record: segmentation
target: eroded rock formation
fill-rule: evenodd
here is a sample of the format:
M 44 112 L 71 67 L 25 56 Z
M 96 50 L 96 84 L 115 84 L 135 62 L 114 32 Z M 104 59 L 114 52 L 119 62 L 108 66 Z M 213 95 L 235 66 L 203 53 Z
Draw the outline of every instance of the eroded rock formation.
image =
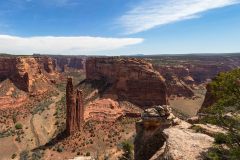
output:
M 46 78 L 45 73 L 54 73 L 55 71 L 55 63 L 51 58 L 45 57 L 34 57 L 28 56 L 30 57 L 26 57 L 16 56 L 18 57 L 12 56 L 8 56 L 10 57 L 0 57 L 0 80 L 11 79 L 14 84 L 20 89 L 24 91 L 29 92 L 33 91 L 33 86 L 39 81 L 43 82 L 44 84 L 47 80 L 47 76 Z
M 195 83 L 192 77 L 190 76 L 189 69 L 182 66 L 173 67 L 167 66 L 155 66 L 155 67 L 166 80 L 166 84 L 168 93 L 169 96 L 173 95 L 178 96 L 190 97 L 194 96 L 194 94 L 192 90 L 189 86 L 190 84 L 190 86 Z
M 108 91 L 112 93 L 117 95 L 119 100 L 125 99 L 129 101 L 138 105 L 143 106 L 162 105 L 167 104 L 167 97 L 166 86 L 163 78 L 158 72 L 154 70 L 151 64 L 145 61 L 140 59 L 130 58 L 119 58 L 113 57 L 115 58 L 91 58 L 86 61 L 86 77 L 88 81 L 101 80 L 105 81 L 112 86 Z
M 165 138 L 163 134 L 163 130 L 173 125 L 173 119 L 175 118 L 172 114 L 170 108 L 167 106 L 155 106 L 157 107 L 146 109 L 142 117 L 142 120 L 136 123 L 136 132 L 137 134 L 134 142 L 134 146 L 135 160 L 145 160 L 149 159 L 163 146 L 165 142 Z
M 171 160 L 179 160 L 198 159 L 202 159 L 204 155 L 210 147 L 212 147 L 214 139 L 208 135 L 200 133 L 196 133 L 190 129 L 192 125 L 175 117 L 171 112 L 171 109 L 167 106 L 158 106 L 146 110 L 142 117 L 142 120 L 136 124 L 136 130 L 137 134 L 134 142 L 135 158 L 137 160 L 148 160 L 146 159 L 155 160 L 162 160 L 166 159 Z
M 72 80 L 73 79 L 69 77 L 67 80 L 66 93 L 66 102 L 67 110 L 66 129 L 67 135 L 71 135 L 72 134 L 75 132 L 80 130 L 83 122 L 84 120 L 84 109 L 82 95 L 82 91 L 79 90 L 75 91 L 73 85 Z

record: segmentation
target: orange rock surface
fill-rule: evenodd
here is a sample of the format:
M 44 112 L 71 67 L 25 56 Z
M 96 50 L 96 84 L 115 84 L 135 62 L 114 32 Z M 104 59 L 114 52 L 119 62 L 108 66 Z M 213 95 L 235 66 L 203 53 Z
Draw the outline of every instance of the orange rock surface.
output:
M 133 103 L 143 107 L 155 105 L 160 105 L 167 104 L 167 95 L 166 86 L 163 78 L 158 72 L 154 70 L 151 64 L 143 60 L 134 58 L 122 58 L 114 57 L 112 58 L 91 58 L 86 61 L 86 76 L 88 81 L 95 80 L 105 80 L 107 83 L 112 85 L 111 91 L 112 89 L 113 94 L 117 94 L 120 100 L 125 99 Z

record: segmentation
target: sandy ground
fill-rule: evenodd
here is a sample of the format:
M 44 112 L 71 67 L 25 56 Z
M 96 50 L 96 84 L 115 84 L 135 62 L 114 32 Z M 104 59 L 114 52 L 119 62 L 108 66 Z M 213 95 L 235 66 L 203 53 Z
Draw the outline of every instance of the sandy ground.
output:
M 2 138 L 0 142 L 1 149 L 0 150 L 0 159 L 3 160 L 9 160 L 12 154 L 18 152 L 19 148 L 18 147 L 14 142 L 13 144 L 14 140 L 13 138 L 15 137 L 9 136 L 11 137 Z
M 44 110 L 40 115 L 38 114 L 34 115 L 32 122 L 32 126 L 34 127 L 34 131 L 37 136 L 38 137 L 36 141 L 39 143 L 37 146 L 45 145 L 53 136 L 56 129 L 56 125 L 55 124 L 56 120 L 54 114 L 56 110 L 56 103 L 62 99 L 63 93 L 61 93 L 56 97 L 54 97 L 52 98 L 54 102 L 53 103 L 49 105 L 49 109 L 48 110 Z
M 50 104 L 46 110 L 39 114 L 31 115 L 26 118 L 22 121 L 24 134 L 20 136 L 21 138 L 21 143 L 19 143 L 15 140 L 17 136 L 13 136 L 2 138 L 0 140 L 0 160 L 7 160 L 11 159 L 12 154 L 17 153 L 19 154 L 21 151 L 26 150 L 30 150 L 42 145 L 46 144 L 52 137 L 56 129 L 55 122 L 56 122 L 54 114 L 56 110 L 56 103 L 62 99 L 63 93 L 58 92 L 60 94 L 56 97 L 52 97 L 53 103 Z
M 205 95 L 203 94 L 195 93 L 197 94 L 195 94 L 197 98 L 193 99 L 183 98 L 184 97 L 179 97 L 173 100 L 169 100 L 170 104 L 171 107 L 181 113 L 182 113 L 187 116 L 191 117 L 196 115 L 198 111 L 201 107 L 202 104 L 204 100 Z

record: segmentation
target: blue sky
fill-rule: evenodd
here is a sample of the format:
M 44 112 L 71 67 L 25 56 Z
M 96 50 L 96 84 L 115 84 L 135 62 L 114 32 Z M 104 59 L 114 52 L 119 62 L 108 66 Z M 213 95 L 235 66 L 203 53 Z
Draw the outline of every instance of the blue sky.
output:
M 240 0 L 0 0 L 0 53 L 27 54 L 35 53 L 50 54 L 94 54 L 115 55 L 138 54 L 171 54 L 194 53 L 211 53 L 240 52 Z

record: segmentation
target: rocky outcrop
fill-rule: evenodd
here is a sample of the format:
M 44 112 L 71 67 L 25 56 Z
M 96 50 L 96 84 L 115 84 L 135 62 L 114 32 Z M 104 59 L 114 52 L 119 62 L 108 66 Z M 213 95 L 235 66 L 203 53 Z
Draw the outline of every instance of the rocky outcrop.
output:
M 137 160 L 162 160 L 166 159 L 171 160 L 179 160 L 198 159 L 202 159 L 209 148 L 212 147 L 214 139 L 208 135 L 200 133 L 196 133 L 191 129 L 192 125 L 175 117 L 171 112 L 171 109 L 167 106 L 159 106 L 145 110 L 141 121 L 136 123 L 136 130 L 137 134 L 134 142 L 135 158 Z
M 40 58 L 37 58 L 38 61 L 40 65 L 41 64 L 43 69 L 48 73 L 55 73 L 56 71 L 56 67 L 57 63 L 56 65 L 56 60 L 49 57 L 44 57 Z
M 144 106 L 161 105 L 167 104 L 167 94 L 165 82 L 161 75 L 156 71 L 153 68 L 151 64 L 145 61 L 140 59 L 130 58 L 121 58 L 116 57 L 112 58 L 91 58 L 86 61 L 86 77 L 88 81 L 100 80 L 104 80 L 109 84 L 111 84 L 111 88 L 107 91 L 117 95 L 119 100 L 127 100 L 131 102 L 140 106 Z
M 85 107 L 84 118 L 86 123 L 88 121 L 108 122 L 115 122 L 120 119 L 124 117 L 136 118 L 140 118 L 141 116 L 141 109 L 137 107 L 129 107 L 129 104 L 125 103 L 120 103 L 109 98 L 100 98 L 102 99 L 97 99 L 93 101 L 88 103 Z
M 85 115 L 85 119 L 86 121 L 90 120 L 99 121 L 97 122 L 103 121 L 110 122 L 114 122 L 118 119 L 124 116 L 124 112 L 122 108 L 120 107 L 119 103 L 111 99 L 99 99 L 101 100 L 96 100 L 92 102 L 89 103 L 86 107 Z
M 150 159 L 153 160 L 162 160 L 166 159 L 171 160 L 200 160 L 204 159 L 209 148 L 213 147 L 214 138 L 211 137 L 205 134 L 192 132 L 191 130 L 186 128 L 182 128 L 178 126 L 163 130 L 163 133 L 166 138 L 165 146 L 164 146 L 159 150 L 164 152 L 161 152 L 163 153 L 159 155 L 155 155 Z
M 142 120 L 136 123 L 136 135 L 134 143 L 134 152 L 135 160 L 147 160 L 151 158 L 164 144 L 166 140 L 163 134 L 163 130 L 170 127 L 171 126 L 175 123 L 177 123 L 172 120 L 175 118 L 171 112 L 170 108 L 167 106 L 155 106 L 157 107 L 146 109 L 142 117 Z
M 9 79 L 11 79 L 14 84 L 20 89 L 27 92 L 32 92 L 35 84 L 39 81 L 40 81 L 46 84 L 47 80 L 46 74 L 55 72 L 55 64 L 53 60 L 47 57 L 30 57 L 32 56 L 26 57 L 28 56 L 24 57 L 19 56 L 15 57 L 16 56 L 12 56 L 8 57 L 0 57 L 0 80 Z
M 84 121 L 84 108 L 82 95 L 82 91 L 79 90 L 75 91 L 73 86 L 72 79 L 73 78 L 69 78 L 67 79 L 66 94 L 66 104 L 67 108 L 66 131 L 67 135 L 70 135 L 74 133 L 75 132 L 80 130 L 82 125 Z
M 218 134 L 220 133 L 223 134 L 227 134 L 227 130 L 221 127 L 215 125 L 209 124 L 194 124 L 192 128 L 196 127 L 198 130 L 201 130 L 201 132 L 208 135 L 212 137 L 214 137 Z

